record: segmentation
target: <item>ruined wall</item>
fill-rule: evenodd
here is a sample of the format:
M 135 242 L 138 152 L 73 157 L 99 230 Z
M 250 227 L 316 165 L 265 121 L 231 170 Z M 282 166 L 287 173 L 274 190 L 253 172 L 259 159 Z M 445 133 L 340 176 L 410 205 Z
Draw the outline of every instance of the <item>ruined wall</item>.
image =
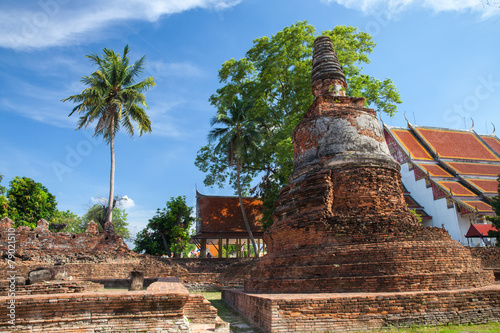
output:
M 250 294 L 235 290 L 223 290 L 222 297 L 229 305 L 236 309 L 249 320 L 267 332 L 356 332 L 380 329 L 393 326 L 397 327 L 497 322 L 500 321 L 500 285 L 468 290 L 451 291 L 386 293 L 310 294 L 287 295 L 255 294 Z
M 482 263 L 484 267 L 500 271 L 500 246 L 494 246 L 492 247 L 475 247 L 469 248 L 473 256 L 480 258 Z
M 64 233 L 53 233 L 48 228 L 48 222 L 44 220 L 38 221 L 37 227 L 33 230 L 26 226 L 21 226 L 14 229 L 14 222 L 7 218 L 0 220 L 0 255 L 6 259 L 11 252 L 17 258 L 24 260 L 33 260 L 49 262 L 53 262 L 59 260 L 66 262 L 95 259 L 100 260 L 108 258 L 114 258 L 122 256 L 129 256 L 133 254 L 128 248 L 121 237 L 111 233 L 99 233 L 95 223 L 89 223 L 89 227 L 85 233 L 78 234 Z

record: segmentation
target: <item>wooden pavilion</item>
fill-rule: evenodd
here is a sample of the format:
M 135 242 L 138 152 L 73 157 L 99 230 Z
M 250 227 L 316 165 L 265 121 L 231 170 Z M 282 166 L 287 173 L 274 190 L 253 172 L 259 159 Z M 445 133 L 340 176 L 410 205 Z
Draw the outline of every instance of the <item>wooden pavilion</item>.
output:
M 192 241 L 197 245 L 200 250 L 200 257 L 205 258 L 209 248 L 211 255 L 222 259 L 224 251 L 227 259 L 229 256 L 229 245 L 236 245 L 235 257 L 242 257 L 246 254 L 250 253 L 251 242 L 244 222 L 238 197 L 236 196 L 210 196 L 201 194 L 197 190 L 196 197 L 196 211 L 197 215 L 196 230 L 196 234 L 192 237 Z M 263 239 L 264 230 L 261 223 L 262 213 L 262 201 L 258 198 L 245 197 L 243 200 L 245 211 L 248 218 L 251 230 L 260 254 L 265 253 L 265 245 Z

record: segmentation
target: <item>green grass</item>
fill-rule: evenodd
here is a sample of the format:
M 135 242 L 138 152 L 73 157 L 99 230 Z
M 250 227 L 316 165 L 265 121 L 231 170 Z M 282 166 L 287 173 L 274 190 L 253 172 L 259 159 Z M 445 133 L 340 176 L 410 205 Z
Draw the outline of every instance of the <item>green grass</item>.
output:
M 455 325 L 423 327 L 407 328 L 396 329 L 396 328 L 379 330 L 379 332 L 388 333 L 500 333 L 500 323 L 490 323 L 488 324 L 466 325 Z
M 466 325 L 429 326 L 425 327 L 403 328 L 388 328 L 377 331 L 372 331 L 370 332 L 387 333 L 500 333 L 500 323 L 492 323 L 488 324 Z M 208 300 L 210 301 L 212 305 L 218 309 L 218 314 L 224 321 L 229 322 L 239 319 L 241 321 L 248 323 L 235 311 L 221 300 L 221 292 L 202 292 L 201 294 Z M 240 330 L 232 327 L 231 332 L 245 332 L 244 330 Z

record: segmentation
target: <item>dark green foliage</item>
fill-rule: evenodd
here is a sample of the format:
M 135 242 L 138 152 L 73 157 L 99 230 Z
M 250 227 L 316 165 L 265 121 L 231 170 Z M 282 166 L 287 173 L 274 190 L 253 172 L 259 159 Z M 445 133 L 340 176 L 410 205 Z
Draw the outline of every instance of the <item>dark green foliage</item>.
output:
M 495 237 L 497 240 L 496 245 L 500 247 L 500 174 L 498 180 L 499 181 L 499 185 L 498 190 L 499 195 L 493 198 L 492 203 L 492 207 L 496 214 L 494 217 L 488 216 L 487 219 L 492 222 L 493 226 L 494 225 L 498 231 L 489 231 L 489 237 Z
M 41 219 L 46 219 L 50 224 L 57 211 L 57 204 L 55 196 L 50 193 L 47 188 L 40 183 L 37 183 L 33 180 L 27 177 L 15 177 L 9 184 L 10 186 L 7 192 L 8 205 L 7 208 L 7 216 L 15 222 L 16 227 L 23 225 L 28 226 L 32 228 L 36 227 L 37 221 Z
M 135 247 L 134 247 L 133 251 L 140 253 L 144 253 L 154 255 L 162 255 L 167 254 L 167 249 L 164 247 L 161 235 L 157 232 L 154 231 L 149 228 L 145 228 L 136 234 L 136 239 L 135 237 L 134 243 Z
M 187 246 L 190 239 L 189 230 L 195 219 L 191 215 L 194 208 L 187 206 L 185 196 L 179 196 L 175 198 L 173 197 L 166 203 L 166 207 L 162 209 L 158 209 L 156 215 L 151 218 L 146 228 L 138 233 L 134 242 L 135 246 L 134 251 L 141 253 L 145 253 L 153 255 L 157 254 L 160 255 L 165 254 L 169 255 L 172 253 L 177 256 L 187 250 Z
M 262 118 L 266 133 L 258 153 L 252 161 L 247 161 L 251 167 L 242 167 L 242 192 L 250 191 L 250 182 L 260 175 L 262 179 L 259 185 L 252 190 L 264 200 L 264 225 L 272 224 L 270 217 L 274 209 L 274 202 L 283 186 L 287 184 L 289 176 L 292 170 L 293 154 L 292 133 L 313 101 L 311 90 L 311 77 L 312 52 L 314 40 L 319 34 L 314 27 L 306 22 L 298 22 L 269 37 L 263 37 L 256 39 L 244 58 L 239 60 L 231 59 L 223 63 L 218 75 L 222 86 L 208 99 L 217 111 L 217 115 L 226 114 L 227 109 L 233 102 L 235 97 L 253 104 L 247 115 L 248 119 Z M 338 26 L 332 29 L 320 33 L 331 38 L 348 83 L 347 95 L 366 97 L 366 105 L 391 116 L 395 114 L 397 104 L 401 102 L 400 96 L 393 82 L 389 79 L 379 80 L 363 73 L 361 65 L 370 63 L 368 56 L 373 50 L 375 43 L 370 35 L 348 26 Z M 228 180 L 236 190 L 236 173 L 227 167 L 226 157 L 210 146 L 204 146 L 198 153 L 196 164 L 202 171 L 207 173 L 204 183 L 208 186 L 224 184 Z

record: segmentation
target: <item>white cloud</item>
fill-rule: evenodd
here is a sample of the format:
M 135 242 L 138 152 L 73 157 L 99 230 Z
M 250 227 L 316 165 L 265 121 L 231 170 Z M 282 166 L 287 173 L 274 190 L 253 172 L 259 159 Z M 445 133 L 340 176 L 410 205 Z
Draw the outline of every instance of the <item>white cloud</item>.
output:
M 62 45 L 73 44 L 86 37 L 99 38 L 99 33 L 105 33 L 104 29 L 114 24 L 131 20 L 143 20 L 151 22 L 157 21 L 163 16 L 179 13 L 197 8 L 213 10 L 222 10 L 236 5 L 243 0 L 131 0 L 127 1 L 119 0 L 102 1 L 92 0 L 78 3 L 66 0 L 42 0 L 27 2 L 10 2 L 3 4 L 0 14 L 0 47 L 10 48 L 18 50 L 35 49 Z
M 135 201 L 126 195 L 121 197 L 117 203 L 117 207 L 118 206 L 125 209 L 129 209 L 135 206 Z M 96 198 L 92 197 L 91 196 L 90 200 L 93 205 L 97 204 L 102 205 L 107 205 L 108 203 L 108 199 L 101 197 Z
M 119 202 L 119 206 L 125 209 L 129 209 L 135 206 L 135 204 L 134 200 L 130 198 L 126 195 L 122 197 Z
M 381 11 L 389 12 L 392 16 L 409 9 L 413 6 L 426 8 L 435 12 L 450 11 L 462 12 L 467 11 L 479 13 L 484 18 L 490 17 L 497 13 L 500 13 L 500 4 L 496 4 L 488 5 L 479 0 L 388 0 L 321 0 L 325 3 L 336 3 L 347 8 L 359 10 L 369 15 L 377 14 Z

